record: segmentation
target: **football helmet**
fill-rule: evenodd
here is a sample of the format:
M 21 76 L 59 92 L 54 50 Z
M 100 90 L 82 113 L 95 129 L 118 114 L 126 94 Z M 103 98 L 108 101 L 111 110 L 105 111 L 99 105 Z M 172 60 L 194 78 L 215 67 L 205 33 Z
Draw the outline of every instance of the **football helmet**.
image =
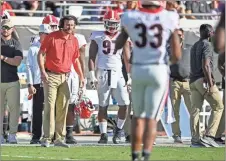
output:
M 107 32 L 111 33 L 112 34 L 116 33 L 118 30 L 120 26 L 120 17 L 117 11 L 109 10 L 104 16 L 103 20 L 104 22 L 104 26 Z
M 43 33 L 48 34 L 52 32 L 51 28 L 49 24 L 41 24 L 39 27 L 39 33 Z
M 141 0 L 141 4 L 144 5 L 148 5 L 161 6 L 161 2 L 160 1 L 146 0 Z
M 9 12 L 5 11 L 1 11 L 1 17 L 2 21 L 4 19 L 10 19 L 11 16 L 10 16 Z
M 92 114 L 95 109 L 93 105 L 91 100 L 88 97 L 84 96 L 83 96 L 77 104 L 75 104 L 74 110 L 75 114 L 80 116 L 80 118 L 85 119 L 86 119 L 90 118 Z
M 52 30 L 57 30 L 58 28 L 59 23 L 58 19 L 54 16 L 53 15 L 49 15 L 47 16 L 43 19 L 42 24 L 49 24 L 51 26 Z

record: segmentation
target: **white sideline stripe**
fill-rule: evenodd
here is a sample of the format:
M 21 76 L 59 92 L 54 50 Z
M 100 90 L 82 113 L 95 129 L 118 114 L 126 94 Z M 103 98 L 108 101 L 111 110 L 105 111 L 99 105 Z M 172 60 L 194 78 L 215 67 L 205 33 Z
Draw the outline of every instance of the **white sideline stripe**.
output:
M 48 159 L 57 160 L 60 158 L 48 157 L 43 157 L 29 156 L 25 156 L 17 155 L 19 156 L 5 155 L 1 155 L 1 157 L 6 157 L 19 158 L 23 158 L 36 159 Z M 60 160 L 77 160 L 77 159 L 63 158 L 63 159 Z

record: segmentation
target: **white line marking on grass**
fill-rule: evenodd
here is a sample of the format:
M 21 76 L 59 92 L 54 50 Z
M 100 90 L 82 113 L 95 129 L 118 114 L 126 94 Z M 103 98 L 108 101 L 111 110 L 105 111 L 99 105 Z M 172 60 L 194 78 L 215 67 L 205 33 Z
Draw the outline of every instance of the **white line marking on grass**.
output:
M 55 160 L 59 160 L 59 158 L 49 157 L 45 157 L 31 156 L 23 156 L 19 155 L 15 156 L 9 155 L 1 155 L 1 157 L 6 157 L 17 158 L 21 158 L 36 159 L 48 159 Z M 60 158 L 60 160 L 78 160 L 76 159 L 64 158 Z

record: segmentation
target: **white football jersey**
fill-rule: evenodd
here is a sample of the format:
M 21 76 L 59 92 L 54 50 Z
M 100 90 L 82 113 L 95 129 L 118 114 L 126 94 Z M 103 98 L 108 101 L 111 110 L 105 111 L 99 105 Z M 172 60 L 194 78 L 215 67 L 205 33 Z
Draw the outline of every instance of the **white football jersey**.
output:
M 86 40 L 84 35 L 76 33 L 74 35 L 77 39 L 78 40 L 79 48 L 80 48 L 85 45 L 87 44 Z
M 155 11 L 157 12 L 152 12 L 146 9 L 130 11 L 124 13 L 121 19 L 121 23 L 123 27 L 127 32 L 129 36 L 133 43 L 133 57 L 132 64 L 167 64 L 166 44 L 167 44 L 169 38 L 174 31 L 179 28 L 179 16 L 177 13 L 160 8 Z
M 87 44 L 87 42 L 84 35 L 76 33 L 73 35 L 77 38 L 79 46 L 79 49 L 83 46 Z M 73 65 L 72 64 L 71 71 L 70 75 L 73 77 L 77 77 L 77 74 L 74 69 Z
M 105 31 L 93 31 L 91 35 L 90 40 L 94 40 L 97 44 L 98 46 L 97 63 L 97 67 L 100 69 L 121 70 L 122 68 L 122 60 L 121 58 L 123 49 L 118 50 L 116 54 L 115 55 L 113 54 L 115 47 L 115 42 L 117 38 L 120 33 L 119 32 L 112 38 L 105 34 Z

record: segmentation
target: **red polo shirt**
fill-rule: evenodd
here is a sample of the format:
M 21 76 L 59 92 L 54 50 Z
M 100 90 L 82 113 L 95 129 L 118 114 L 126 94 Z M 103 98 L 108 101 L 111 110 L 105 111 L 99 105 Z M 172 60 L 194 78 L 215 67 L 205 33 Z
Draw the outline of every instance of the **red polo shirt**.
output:
M 79 51 L 79 47 L 77 37 L 76 39 L 74 35 L 70 35 L 68 39 L 66 40 L 63 35 L 62 31 L 55 31 L 46 36 L 44 40 L 41 45 L 40 50 L 44 53 L 46 54 L 45 68 L 50 71 L 58 73 L 67 73 L 71 71 L 71 68 L 72 64 L 75 60 L 77 58 L 80 56 Z

